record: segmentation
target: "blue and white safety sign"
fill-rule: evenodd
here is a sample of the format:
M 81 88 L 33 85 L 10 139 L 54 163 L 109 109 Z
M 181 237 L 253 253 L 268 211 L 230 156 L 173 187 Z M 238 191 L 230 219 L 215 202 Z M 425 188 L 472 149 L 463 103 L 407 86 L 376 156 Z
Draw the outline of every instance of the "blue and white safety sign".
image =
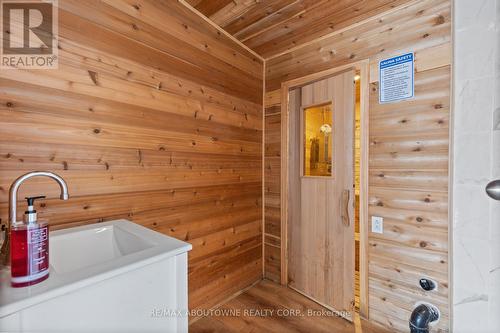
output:
M 380 61 L 379 64 L 379 104 L 387 103 L 410 99 L 414 97 L 414 53 L 409 53 L 407 54 Z

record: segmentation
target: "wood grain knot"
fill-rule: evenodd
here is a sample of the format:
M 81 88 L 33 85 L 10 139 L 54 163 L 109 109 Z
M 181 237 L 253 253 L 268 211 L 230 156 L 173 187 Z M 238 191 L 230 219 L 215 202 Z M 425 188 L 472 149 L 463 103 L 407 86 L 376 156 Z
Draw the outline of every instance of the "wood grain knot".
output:
M 436 19 L 436 21 L 435 25 L 440 25 L 445 23 L 445 21 L 446 21 L 444 16 L 443 15 L 439 15 Z
M 92 81 L 95 85 L 98 85 L 98 73 L 93 71 L 90 71 L 89 69 L 88 73 Z

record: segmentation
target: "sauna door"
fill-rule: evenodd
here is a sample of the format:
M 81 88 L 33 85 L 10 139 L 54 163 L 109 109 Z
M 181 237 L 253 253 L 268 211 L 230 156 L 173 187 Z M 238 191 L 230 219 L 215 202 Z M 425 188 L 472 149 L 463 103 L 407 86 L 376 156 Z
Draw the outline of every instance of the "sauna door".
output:
M 355 96 L 354 72 L 348 72 L 292 90 L 289 94 L 289 121 L 290 129 L 289 164 L 288 279 L 288 283 L 290 287 L 326 306 L 342 313 L 345 318 L 351 320 L 354 301 L 355 240 L 354 235 L 354 119 Z

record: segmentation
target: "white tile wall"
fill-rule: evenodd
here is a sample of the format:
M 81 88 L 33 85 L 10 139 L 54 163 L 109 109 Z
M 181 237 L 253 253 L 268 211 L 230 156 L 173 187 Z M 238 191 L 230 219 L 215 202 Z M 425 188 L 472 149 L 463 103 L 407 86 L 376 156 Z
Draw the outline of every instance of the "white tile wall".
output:
M 500 333 L 500 202 L 496 202 L 490 201 L 491 222 L 490 229 L 491 238 L 490 243 L 490 255 L 491 255 L 489 288 L 490 288 L 492 295 L 489 302 L 489 328 Z M 497 0 L 496 17 L 496 41 L 497 47 L 495 61 L 495 73 L 494 108 L 492 145 L 493 149 L 492 170 L 492 179 L 500 179 L 500 44 L 500 0 Z
M 453 135 L 454 139 L 453 158 L 453 274 L 453 332 L 500 332 L 500 202 L 488 198 L 484 191 L 485 185 L 491 180 L 500 178 L 500 0 L 454 0 L 454 86 Z

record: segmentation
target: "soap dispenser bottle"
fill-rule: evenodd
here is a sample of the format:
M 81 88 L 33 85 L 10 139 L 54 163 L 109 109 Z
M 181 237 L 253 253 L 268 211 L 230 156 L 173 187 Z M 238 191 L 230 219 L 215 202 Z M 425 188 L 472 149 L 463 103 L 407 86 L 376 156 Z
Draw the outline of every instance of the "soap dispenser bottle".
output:
M 34 207 L 35 200 L 45 198 L 45 196 L 39 196 L 35 197 L 26 197 L 28 208 L 24 215 L 23 223 L 18 223 L 11 228 L 11 285 L 14 287 L 20 287 L 32 285 L 40 282 L 48 278 L 49 274 L 49 233 L 47 221 L 38 221 L 36 211 Z

